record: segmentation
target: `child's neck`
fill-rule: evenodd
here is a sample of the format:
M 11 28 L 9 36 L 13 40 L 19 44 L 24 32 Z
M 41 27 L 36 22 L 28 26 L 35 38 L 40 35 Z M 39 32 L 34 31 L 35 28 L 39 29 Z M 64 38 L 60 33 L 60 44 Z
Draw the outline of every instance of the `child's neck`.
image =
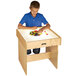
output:
M 37 13 L 34 17 L 34 15 L 32 15 L 32 12 L 31 15 L 35 18 L 36 17 Z

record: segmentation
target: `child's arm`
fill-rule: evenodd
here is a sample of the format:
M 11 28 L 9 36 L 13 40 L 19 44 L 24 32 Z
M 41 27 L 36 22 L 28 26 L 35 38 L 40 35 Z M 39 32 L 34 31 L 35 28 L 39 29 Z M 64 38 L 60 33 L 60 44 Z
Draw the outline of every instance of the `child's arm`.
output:
M 50 29 L 51 25 L 48 23 L 47 22 L 46 26 L 45 26 L 40 29 L 38 29 L 40 30 L 36 32 L 38 33 L 42 33 L 44 31 L 42 30 L 49 29 Z
M 42 27 L 40 30 L 50 29 L 51 25 L 48 23 L 47 22 L 46 26 Z
M 23 25 L 19 23 L 18 25 L 18 29 L 30 29 L 34 30 L 38 28 L 36 26 L 32 27 L 28 27 L 24 26 Z

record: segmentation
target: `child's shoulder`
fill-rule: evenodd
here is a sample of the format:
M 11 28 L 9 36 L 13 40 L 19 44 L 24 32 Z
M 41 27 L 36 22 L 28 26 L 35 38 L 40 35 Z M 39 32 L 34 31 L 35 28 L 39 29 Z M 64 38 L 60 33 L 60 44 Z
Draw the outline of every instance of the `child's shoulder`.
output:
M 26 13 L 24 14 L 25 16 L 30 15 L 30 11 L 29 13 Z
M 44 14 L 40 13 L 36 13 L 40 16 L 42 16 Z

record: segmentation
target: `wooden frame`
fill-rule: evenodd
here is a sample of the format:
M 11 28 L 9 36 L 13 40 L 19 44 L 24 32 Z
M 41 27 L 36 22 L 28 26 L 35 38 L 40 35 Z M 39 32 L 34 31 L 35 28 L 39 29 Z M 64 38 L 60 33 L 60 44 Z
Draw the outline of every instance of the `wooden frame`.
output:
M 26 75 L 27 75 L 27 62 L 35 61 L 38 60 L 47 59 L 48 58 L 53 64 L 57 69 L 58 65 L 58 45 L 62 44 L 61 43 L 61 37 L 54 32 L 53 30 L 49 29 L 50 31 L 54 33 L 57 37 L 58 38 L 48 39 L 36 41 L 27 42 L 23 37 L 19 31 L 18 30 L 17 28 L 16 30 L 16 34 L 18 38 L 18 44 L 19 56 L 19 60 L 23 68 Z M 27 55 L 27 51 L 28 49 L 41 48 L 42 47 L 46 47 L 46 53 L 43 53 L 31 55 Z M 34 44 L 35 43 L 35 45 L 31 45 Z

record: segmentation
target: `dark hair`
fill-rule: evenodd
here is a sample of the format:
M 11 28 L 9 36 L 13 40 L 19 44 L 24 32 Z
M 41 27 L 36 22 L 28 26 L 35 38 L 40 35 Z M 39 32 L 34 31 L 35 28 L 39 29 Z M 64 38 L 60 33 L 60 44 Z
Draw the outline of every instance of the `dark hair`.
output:
M 30 8 L 34 7 L 35 8 L 40 8 L 40 3 L 37 1 L 32 1 L 30 5 Z

